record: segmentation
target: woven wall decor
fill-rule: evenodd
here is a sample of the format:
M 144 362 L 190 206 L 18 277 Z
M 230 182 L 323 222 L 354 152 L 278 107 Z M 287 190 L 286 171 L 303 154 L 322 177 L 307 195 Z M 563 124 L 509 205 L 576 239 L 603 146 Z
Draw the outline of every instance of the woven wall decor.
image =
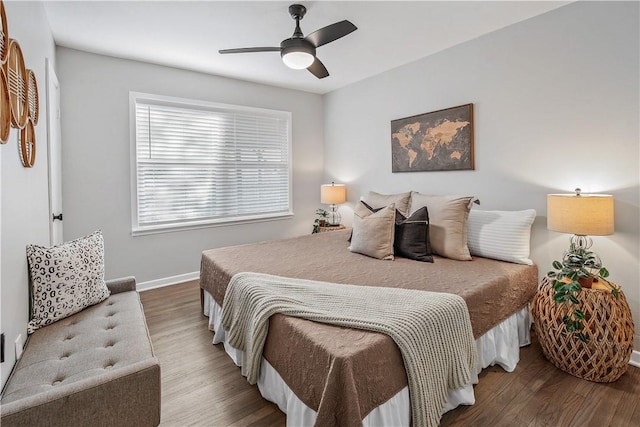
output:
M 28 168 L 32 167 L 35 163 L 36 153 L 36 146 L 35 131 L 34 126 L 30 118 L 24 128 L 20 132 L 20 151 L 21 159 L 23 166 Z
M 11 109 L 8 85 L 4 70 L 0 68 L 0 144 L 6 143 L 9 137 L 11 128 Z
M 22 51 L 17 41 L 9 37 L 7 26 L 7 18 L 4 3 L 0 0 L 0 144 L 6 143 L 9 138 L 12 127 L 20 129 L 18 143 L 21 160 L 24 167 L 33 167 L 36 156 L 36 136 L 34 127 L 39 121 L 39 98 L 37 80 L 34 71 L 26 68 Z
M 7 22 L 6 14 L 5 10 L 4 3 L 0 0 L 0 26 L 1 24 L 0 33 L 0 63 L 3 64 L 6 62 L 8 54 L 8 48 L 9 40 Z
M 555 292 L 550 281 L 546 276 L 542 281 L 532 303 L 531 309 L 535 322 L 535 328 L 544 356 L 558 368 L 577 377 L 596 382 L 614 382 L 627 371 L 633 347 L 634 327 L 630 309 L 623 293 L 619 288 L 619 298 L 615 297 L 611 291 L 598 289 L 583 289 L 578 295 L 579 305 L 585 314 L 584 327 L 583 331 L 588 338 L 588 342 L 583 342 L 574 335 L 566 333 L 563 317 L 569 313 L 569 306 L 556 303 L 553 298 Z
M 8 82 L 4 71 L 4 67 L 0 67 L 3 70 L 0 73 L 0 144 L 6 143 L 9 137 L 11 124 L 11 112 L 8 88 Z M 0 0 L 0 65 L 5 65 L 8 55 L 8 32 L 6 15 L 4 3 Z
M 34 126 L 38 124 L 39 114 L 39 99 L 37 82 L 34 71 L 27 68 L 28 96 L 28 105 L 29 117 Z
M 28 116 L 27 93 L 28 88 L 27 79 L 27 75 L 23 55 L 20 46 L 16 40 L 10 39 L 8 56 L 5 68 L 7 76 L 11 105 L 11 122 L 13 127 L 20 129 L 24 128 L 26 124 Z

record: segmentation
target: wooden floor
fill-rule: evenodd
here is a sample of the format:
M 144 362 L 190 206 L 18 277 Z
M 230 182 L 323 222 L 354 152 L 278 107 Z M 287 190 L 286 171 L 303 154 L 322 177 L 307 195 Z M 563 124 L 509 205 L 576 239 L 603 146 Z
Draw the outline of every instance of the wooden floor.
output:
M 212 334 L 207 327 L 207 319 L 201 314 L 198 281 L 193 281 L 178 285 L 142 292 L 141 296 L 156 355 L 160 361 L 162 373 L 162 426 L 285 426 L 285 417 L 275 405 L 263 399 L 255 386 L 251 386 L 226 354 L 222 345 L 212 345 Z M 640 426 L 640 369 L 632 367 L 620 380 L 611 384 L 599 384 L 578 379 L 557 369 L 544 358 L 534 335 L 534 344 L 521 349 L 521 360 L 515 372 L 507 373 L 498 367 L 486 368 L 480 375 L 480 383 L 475 387 L 476 405 L 458 408 L 445 414 L 441 426 L 524 426 Z

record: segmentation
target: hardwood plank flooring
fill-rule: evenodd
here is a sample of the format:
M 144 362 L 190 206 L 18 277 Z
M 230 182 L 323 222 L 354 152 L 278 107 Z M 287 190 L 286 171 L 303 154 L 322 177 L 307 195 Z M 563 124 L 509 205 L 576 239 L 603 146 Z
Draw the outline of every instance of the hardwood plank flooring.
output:
M 192 281 L 181 284 L 142 292 L 141 297 L 155 352 L 160 361 L 162 374 L 162 427 L 204 426 L 227 427 L 270 426 L 285 427 L 285 415 L 273 404 L 263 399 L 256 386 L 251 386 L 226 354 L 222 345 L 212 345 L 213 333 L 207 329 L 208 319 L 201 314 L 198 281 Z M 610 384 L 588 382 L 562 372 L 545 359 L 534 335 L 532 345 L 521 349 L 521 359 L 514 373 L 508 373 L 499 367 L 490 367 L 482 371 L 479 384 L 475 386 L 476 405 L 464 406 L 444 414 L 440 426 L 462 426 L 557 427 L 572 426 L 615 427 L 640 426 L 640 369 L 633 367 L 617 382 Z

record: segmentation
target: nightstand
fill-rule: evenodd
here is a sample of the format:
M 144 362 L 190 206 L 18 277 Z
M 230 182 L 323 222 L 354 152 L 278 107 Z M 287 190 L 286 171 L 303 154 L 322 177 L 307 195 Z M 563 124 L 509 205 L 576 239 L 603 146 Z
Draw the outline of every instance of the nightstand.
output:
M 634 326 L 630 310 L 624 294 L 618 285 L 614 285 L 618 291 L 617 299 L 610 290 L 583 288 L 577 297 L 581 308 L 585 314 L 584 331 L 588 338 L 588 342 L 583 342 L 573 335 L 566 333 L 563 317 L 569 313 L 567 305 L 556 303 L 553 298 L 555 293 L 550 279 L 546 276 L 542 281 L 532 303 L 531 311 L 534 316 L 536 334 L 545 357 L 558 368 L 577 377 L 596 382 L 611 382 L 616 380 L 627 371 L 633 347 Z
M 337 225 L 330 225 L 322 226 L 318 227 L 318 232 L 325 232 L 341 230 L 345 229 L 345 226 L 341 224 Z

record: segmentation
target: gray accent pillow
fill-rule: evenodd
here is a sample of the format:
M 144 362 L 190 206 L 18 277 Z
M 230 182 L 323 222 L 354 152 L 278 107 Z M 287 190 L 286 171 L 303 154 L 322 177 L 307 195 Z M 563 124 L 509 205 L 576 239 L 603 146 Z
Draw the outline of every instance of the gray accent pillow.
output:
M 393 260 L 394 258 L 395 208 L 395 204 L 391 204 L 382 208 L 376 212 L 372 212 L 360 201 L 356 206 L 354 212 L 353 228 L 351 242 L 348 250 L 378 259 Z
M 412 192 L 410 210 L 412 214 L 423 206 L 427 207 L 430 221 L 429 234 L 431 249 L 434 253 L 455 260 L 472 260 L 467 244 L 468 218 L 471 204 L 475 198 L 471 196 L 429 196 L 416 192 Z
M 409 208 L 411 192 L 387 195 L 369 191 L 366 196 L 361 199 L 374 209 L 382 208 L 391 204 L 395 204 L 396 209 L 406 217 L 409 216 Z
M 90 235 L 52 247 L 46 247 L 35 245 L 28 245 L 26 249 L 31 285 L 31 299 L 32 303 L 31 318 L 28 324 L 28 334 L 32 333 L 39 328 L 58 321 L 106 299 L 110 294 L 104 279 L 104 243 L 102 233 L 98 230 Z

